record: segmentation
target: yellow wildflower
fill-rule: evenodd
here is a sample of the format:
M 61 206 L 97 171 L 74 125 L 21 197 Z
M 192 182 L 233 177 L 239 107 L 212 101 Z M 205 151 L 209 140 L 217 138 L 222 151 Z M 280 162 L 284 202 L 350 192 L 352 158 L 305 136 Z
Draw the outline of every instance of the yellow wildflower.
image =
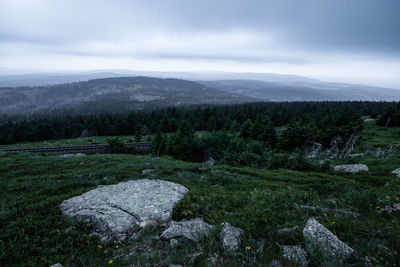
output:
M 382 207 L 378 206 L 376 207 L 379 209 Z
M 112 264 L 113 262 L 113 260 L 109 260 L 109 264 Z
M 252 247 L 248 246 L 247 245 L 246 250 L 251 250 L 251 248 Z
M 103 246 L 99 244 L 98 247 L 99 248 L 101 249 L 102 247 Z
M 381 211 L 384 211 L 384 208 L 381 208 Z
M 335 221 L 332 221 L 332 224 L 335 224 Z
M 116 245 L 115 248 L 119 248 L 119 245 Z
M 221 222 L 221 226 L 224 226 L 224 222 Z

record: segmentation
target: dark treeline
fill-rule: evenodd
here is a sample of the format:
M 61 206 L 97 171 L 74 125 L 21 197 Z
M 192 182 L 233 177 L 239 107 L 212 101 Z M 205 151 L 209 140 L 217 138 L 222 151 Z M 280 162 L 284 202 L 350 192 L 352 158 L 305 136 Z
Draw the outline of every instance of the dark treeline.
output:
M 83 130 L 87 129 L 99 136 L 128 135 L 137 133 L 145 125 L 153 132 L 169 133 L 176 132 L 182 121 L 188 121 L 194 131 L 216 131 L 221 130 L 238 131 L 243 127 L 253 128 L 257 127 L 261 128 L 270 121 L 274 127 L 286 125 L 291 128 L 299 128 L 303 131 L 318 135 L 318 141 L 325 143 L 333 136 L 346 131 L 352 131 L 353 127 L 357 127 L 357 121 L 361 115 L 368 115 L 374 118 L 382 114 L 380 124 L 385 124 L 390 116 L 389 126 L 397 123 L 400 104 L 393 102 L 291 102 L 282 103 L 271 102 L 267 103 L 257 103 L 234 105 L 178 108 L 174 107 L 150 111 L 137 111 L 124 114 L 107 114 L 82 116 L 78 115 L 53 116 L 49 115 L 27 120 L 21 120 L 14 122 L 10 120 L 0 126 L 0 144 L 9 144 L 27 141 L 37 141 L 51 139 L 73 138 L 80 136 Z M 349 124 L 355 124 L 349 128 Z

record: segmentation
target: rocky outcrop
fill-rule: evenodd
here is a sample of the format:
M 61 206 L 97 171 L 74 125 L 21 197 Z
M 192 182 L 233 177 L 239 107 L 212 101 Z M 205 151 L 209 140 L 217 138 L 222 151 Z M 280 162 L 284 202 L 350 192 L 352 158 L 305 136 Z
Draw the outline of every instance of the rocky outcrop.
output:
M 390 173 L 395 174 L 399 179 L 400 177 L 400 168 L 394 170 Z
M 169 240 L 168 239 L 180 237 L 184 237 L 195 242 L 199 241 L 202 236 L 207 236 L 210 232 L 215 227 L 206 223 L 201 219 L 199 218 L 188 221 L 182 221 L 178 222 L 172 221 L 167 229 L 162 233 L 161 238 Z
M 155 180 L 144 179 L 125 182 L 114 185 L 102 186 L 78 196 L 66 200 L 61 203 L 60 208 L 63 215 L 69 218 L 89 223 L 92 225 L 94 231 L 102 236 L 106 236 L 110 238 L 119 238 L 127 235 L 146 227 L 148 225 L 164 225 L 170 221 L 173 207 L 189 190 L 183 186 L 175 183 L 159 180 Z
M 369 171 L 369 169 L 367 165 L 363 164 L 349 164 L 345 165 L 338 165 L 333 167 L 333 170 L 337 172 L 342 172 L 357 173 L 363 171 Z
M 348 261 L 357 257 L 356 251 L 346 244 L 337 238 L 337 236 L 327 229 L 316 220 L 314 218 L 310 218 L 307 223 L 303 231 L 303 235 L 306 242 L 310 249 L 316 249 L 320 251 L 325 257 L 328 261 L 333 262 L 340 262 L 340 263 Z
M 281 247 L 282 251 L 282 255 L 286 260 L 290 261 L 294 261 L 299 266 L 304 267 L 308 266 L 307 254 L 305 250 L 299 246 L 286 245 L 282 245 Z
M 221 231 L 220 236 L 221 241 L 224 247 L 228 250 L 233 251 L 238 249 L 241 243 L 244 232 L 243 230 L 237 227 L 235 227 L 228 223 L 224 223 L 224 225 Z

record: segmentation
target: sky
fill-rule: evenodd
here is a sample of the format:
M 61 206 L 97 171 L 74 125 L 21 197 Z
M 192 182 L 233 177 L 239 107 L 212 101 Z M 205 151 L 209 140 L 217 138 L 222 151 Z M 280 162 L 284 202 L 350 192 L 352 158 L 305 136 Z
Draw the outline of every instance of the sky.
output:
M 22 0 L 0 0 L 0 74 L 43 72 L 73 72 L 110 69 L 162 71 L 221 71 L 295 74 L 328 81 L 360 83 L 400 89 L 400 0 L 200 0 Z

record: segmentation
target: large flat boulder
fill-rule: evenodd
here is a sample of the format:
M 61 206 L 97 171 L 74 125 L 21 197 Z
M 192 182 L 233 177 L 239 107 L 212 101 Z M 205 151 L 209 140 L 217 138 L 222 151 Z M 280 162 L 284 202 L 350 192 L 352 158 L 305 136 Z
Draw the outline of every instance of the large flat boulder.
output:
M 303 231 L 303 235 L 305 239 L 306 243 L 309 247 L 318 249 L 325 257 L 327 261 L 333 262 L 337 262 L 342 263 L 357 258 L 357 252 L 345 243 L 339 240 L 337 236 L 327 229 L 316 220 L 314 218 L 310 218 L 307 223 Z
M 114 238 L 134 232 L 140 229 L 140 225 L 149 222 L 156 225 L 162 225 L 171 221 L 172 211 L 175 204 L 184 197 L 189 190 L 182 185 L 162 180 L 155 180 L 143 179 L 124 182 L 114 185 L 102 186 L 78 196 L 69 199 L 62 202 L 60 206 L 61 211 L 64 216 L 91 224 L 95 232 L 103 236 Z
M 201 219 L 197 218 L 189 221 L 182 221 L 178 222 L 172 221 L 169 227 L 162 233 L 161 238 L 166 239 L 170 239 L 180 237 L 184 237 L 195 242 L 199 241 L 202 236 L 206 236 L 210 233 L 214 226 L 208 224 Z
M 367 165 L 363 164 L 349 164 L 345 165 L 338 165 L 333 167 L 333 170 L 337 172 L 342 172 L 357 173 L 363 171 L 369 171 L 369 169 Z

